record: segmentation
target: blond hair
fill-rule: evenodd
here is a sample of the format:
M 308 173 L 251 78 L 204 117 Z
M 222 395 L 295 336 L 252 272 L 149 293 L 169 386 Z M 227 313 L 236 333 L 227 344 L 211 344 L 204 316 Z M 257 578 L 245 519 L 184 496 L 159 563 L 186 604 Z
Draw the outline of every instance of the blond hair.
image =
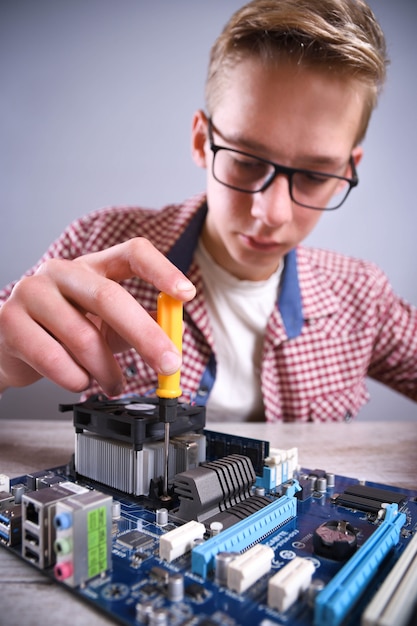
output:
M 388 62 L 384 34 L 372 11 L 364 0 L 253 0 L 233 14 L 212 47 L 206 84 L 206 105 L 210 116 L 221 97 L 228 71 L 243 59 L 253 55 L 266 62 L 275 62 L 283 59 L 309 67 L 315 67 L 357 79 L 367 85 L 367 93 L 358 141 L 364 137 L 371 113 L 376 105 L 378 96 L 385 80 Z

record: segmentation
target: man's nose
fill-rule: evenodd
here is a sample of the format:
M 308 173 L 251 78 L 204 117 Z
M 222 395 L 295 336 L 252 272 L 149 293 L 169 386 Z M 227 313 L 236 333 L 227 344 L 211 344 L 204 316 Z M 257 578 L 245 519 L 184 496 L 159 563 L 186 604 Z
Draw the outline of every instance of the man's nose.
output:
M 262 221 L 265 225 L 276 228 L 292 220 L 293 204 L 291 199 L 289 181 L 287 175 L 281 174 L 276 176 L 270 185 L 263 192 L 259 192 L 253 195 L 252 212 L 253 217 Z

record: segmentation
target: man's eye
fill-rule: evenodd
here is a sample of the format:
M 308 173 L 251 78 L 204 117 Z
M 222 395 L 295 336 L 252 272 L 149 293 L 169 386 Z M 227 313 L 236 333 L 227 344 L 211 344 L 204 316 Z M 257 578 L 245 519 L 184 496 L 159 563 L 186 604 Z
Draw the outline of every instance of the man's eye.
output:
M 261 174 L 263 174 L 265 170 L 265 165 L 257 161 L 253 160 L 238 158 L 234 158 L 233 165 L 236 169 L 240 169 L 242 171 L 246 171 L 254 173 L 254 172 L 258 172 Z
M 322 185 L 328 183 L 331 177 L 313 172 L 307 173 L 297 173 L 296 175 L 297 179 L 300 184 L 316 186 Z

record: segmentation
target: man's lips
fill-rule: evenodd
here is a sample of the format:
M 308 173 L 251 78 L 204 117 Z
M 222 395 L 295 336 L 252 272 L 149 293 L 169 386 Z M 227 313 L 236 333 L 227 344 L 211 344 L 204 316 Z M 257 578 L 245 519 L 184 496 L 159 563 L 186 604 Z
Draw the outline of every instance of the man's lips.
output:
M 240 237 L 247 247 L 249 247 L 252 249 L 262 251 L 276 251 L 280 248 L 280 244 L 274 240 L 266 238 L 252 236 L 241 233 Z

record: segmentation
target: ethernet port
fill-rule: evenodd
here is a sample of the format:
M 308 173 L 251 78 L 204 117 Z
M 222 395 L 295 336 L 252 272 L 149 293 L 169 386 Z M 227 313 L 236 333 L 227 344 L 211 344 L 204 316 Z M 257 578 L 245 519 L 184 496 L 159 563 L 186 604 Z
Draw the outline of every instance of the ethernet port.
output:
M 36 525 L 39 525 L 39 512 L 38 510 L 33 503 L 29 501 L 25 503 L 26 513 L 26 519 Z

